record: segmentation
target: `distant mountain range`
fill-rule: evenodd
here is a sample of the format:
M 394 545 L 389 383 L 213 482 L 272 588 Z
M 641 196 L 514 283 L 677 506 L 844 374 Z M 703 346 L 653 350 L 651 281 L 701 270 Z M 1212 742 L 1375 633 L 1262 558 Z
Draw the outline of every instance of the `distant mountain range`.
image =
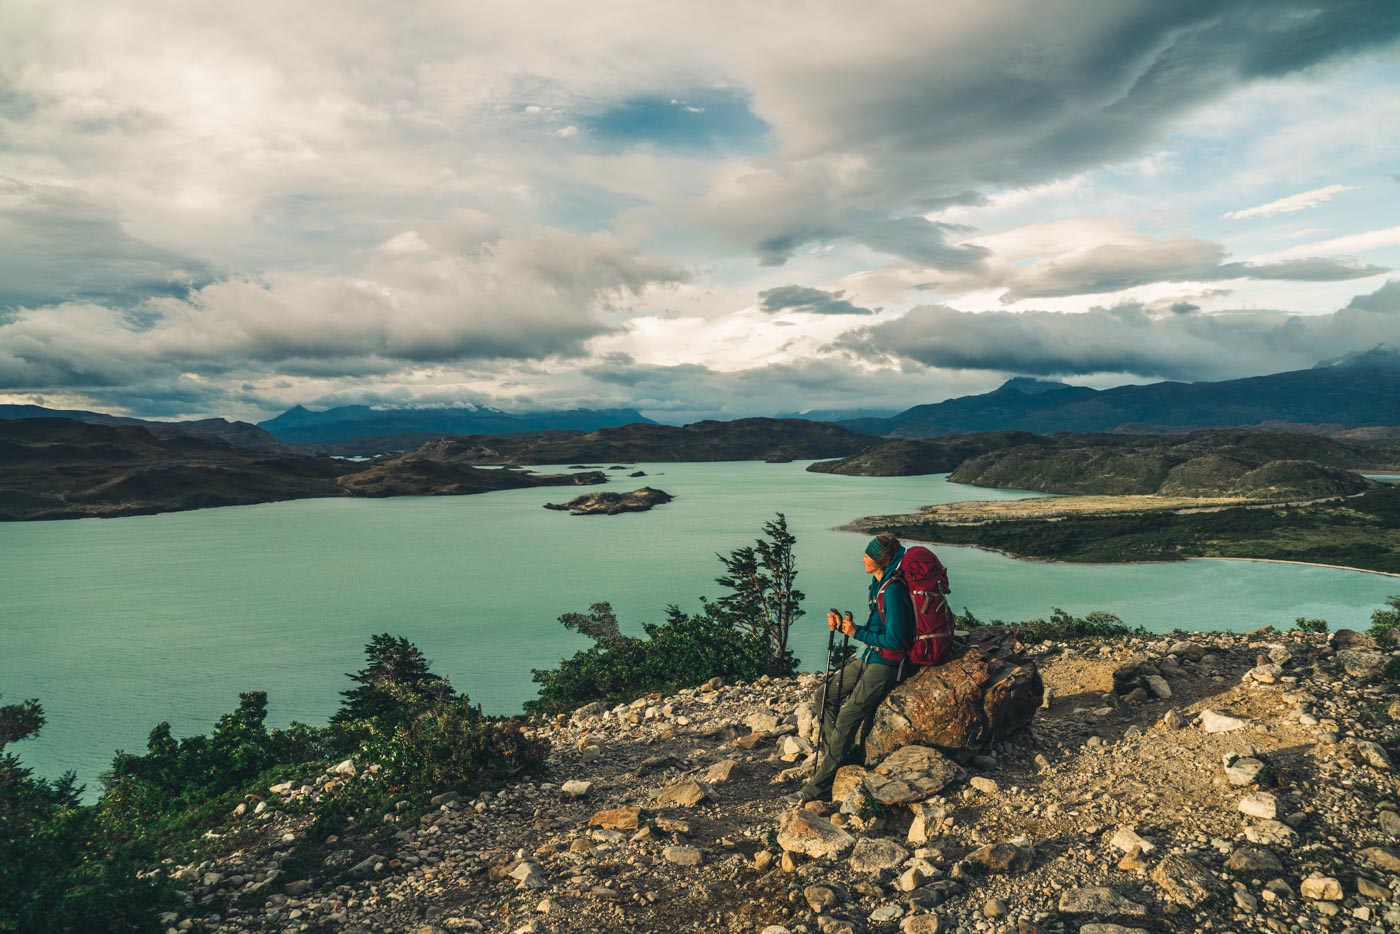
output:
M 0 405 L 0 419 L 66 418 L 91 424 L 141 426 L 158 438 L 192 437 L 258 451 L 371 455 L 414 449 L 428 441 L 448 436 L 483 434 L 495 435 L 547 431 L 587 431 L 630 424 L 657 424 L 633 409 L 581 409 L 513 414 L 485 407 L 412 409 L 378 409 L 367 406 L 345 406 L 314 412 L 299 405 L 258 425 L 220 418 L 164 422 L 79 410 L 57 410 L 37 405 Z
M 1257 426 L 1266 423 L 1344 428 L 1400 425 L 1400 351 L 1384 345 L 1324 363 L 1310 369 L 1220 382 L 1163 382 L 1101 390 L 1038 379 L 1013 378 L 992 392 L 914 407 L 887 419 L 858 418 L 839 421 L 845 426 L 861 433 L 906 438 L 933 437 L 958 433 L 1015 430 L 1044 434 L 1059 432 L 1133 431 L 1147 433 L 1188 428 Z
M 388 409 L 359 405 L 340 406 L 322 411 L 311 411 L 299 405 L 271 419 L 258 423 L 259 427 L 278 439 L 288 443 L 334 445 L 373 439 L 394 439 L 393 449 L 407 449 L 440 437 L 481 434 L 505 434 L 561 430 L 588 431 L 629 424 L 656 424 L 634 409 L 580 409 L 532 412 L 514 414 L 488 407 L 474 406 L 447 408 Z

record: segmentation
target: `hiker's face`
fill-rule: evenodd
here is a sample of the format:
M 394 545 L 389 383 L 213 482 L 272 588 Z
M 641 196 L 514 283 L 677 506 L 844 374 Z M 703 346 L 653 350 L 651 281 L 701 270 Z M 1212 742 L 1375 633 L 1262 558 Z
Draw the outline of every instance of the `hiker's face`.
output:
M 867 574 L 873 574 L 880 570 L 880 566 L 868 555 L 863 555 L 863 561 L 864 569 Z

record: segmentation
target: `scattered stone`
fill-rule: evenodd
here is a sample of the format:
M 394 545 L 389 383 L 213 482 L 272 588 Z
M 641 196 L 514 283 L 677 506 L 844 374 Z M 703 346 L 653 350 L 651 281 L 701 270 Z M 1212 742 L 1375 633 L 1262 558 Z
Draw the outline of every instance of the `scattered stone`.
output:
M 747 772 L 741 762 L 735 759 L 726 759 L 714 763 L 705 771 L 702 781 L 706 784 L 725 784 L 747 776 Z
M 608 830 L 634 830 L 639 827 L 641 809 L 637 806 L 629 806 L 599 811 L 587 820 L 589 825 L 601 827 Z
M 1264 820 L 1253 825 L 1247 826 L 1244 831 L 1244 835 L 1249 842 L 1267 846 L 1290 846 L 1297 836 L 1296 832 L 1286 824 L 1275 820 Z
M 1383 674 L 1387 661 L 1387 656 L 1380 652 L 1363 649 L 1344 649 L 1336 653 L 1336 663 L 1346 675 L 1364 681 L 1375 680 Z
M 1162 890 L 1168 901 L 1191 908 L 1197 907 L 1219 889 L 1219 884 L 1215 877 L 1193 860 L 1184 856 L 1172 854 L 1163 857 L 1151 874 L 1151 878 Z
M 1134 829 L 1127 827 L 1120 827 L 1109 842 L 1111 846 L 1126 853 L 1136 848 L 1145 854 L 1153 852 L 1155 848 L 1154 844 L 1138 835 Z
M 869 916 L 871 922 L 878 924 L 896 920 L 903 916 L 905 912 L 904 908 L 897 904 L 886 904 L 875 909 Z
M 1148 690 L 1159 699 L 1170 699 L 1173 695 L 1172 690 L 1166 679 L 1158 675 L 1154 675 L 1148 674 L 1143 679 Z
M 1265 792 L 1257 792 L 1245 796 L 1238 803 L 1238 810 L 1247 816 L 1268 820 L 1275 820 L 1278 816 L 1278 802 L 1275 795 Z
M 1373 768 L 1383 771 L 1389 771 L 1393 769 L 1392 763 L 1384 748 L 1375 742 L 1363 740 L 1356 740 L 1355 746 L 1362 759 Z
M 812 911 L 819 914 L 839 904 L 840 900 L 838 894 L 833 888 L 823 885 L 809 885 L 803 891 L 803 897 Z
M 999 787 L 995 780 L 982 776 L 976 776 L 970 779 L 969 784 L 973 789 L 980 793 L 988 795 L 994 795 L 998 793 Z
M 1238 787 L 1242 787 L 1254 784 L 1258 781 L 1259 776 L 1266 768 L 1265 763 L 1254 757 L 1230 758 L 1224 769 L 1226 775 L 1231 784 Z
M 560 789 L 563 794 L 570 797 L 582 797 L 587 795 L 590 791 L 593 784 L 591 781 L 576 780 L 570 780 L 564 782 Z
M 677 807 L 692 808 L 704 802 L 711 796 L 709 790 L 699 782 L 692 780 L 685 780 L 670 786 L 656 796 L 655 803 L 657 807 Z
M 663 848 L 662 853 L 663 859 L 675 864 L 688 867 L 700 865 L 703 859 L 703 855 L 701 850 L 693 846 L 676 845 Z
M 1233 850 L 1226 862 L 1226 868 L 1234 872 L 1262 875 L 1281 872 L 1282 868 L 1281 861 L 1273 852 L 1263 847 L 1251 846 L 1243 846 Z
M 861 873 L 877 873 L 884 870 L 896 868 L 909 858 L 909 852 L 891 840 L 871 837 L 862 837 L 856 842 L 849 862 L 852 870 Z
M 1201 728 L 1204 732 L 1213 734 L 1217 733 L 1232 732 L 1244 728 L 1249 724 L 1247 720 L 1224 714 L 1211 710 L 1202 710 L 1199 716 Z
M 1390 847 L 1374 846 L 1361 850 L 1361 856 L 1371 865 L 1383 871 L 1393 873 L 1400 873 L 1400 852 Z
M 1361 875 L 1356 881 L 1356 886 L 1358 894 L 1364 897 L 1385 900 L 1391 899 L 1393 895 L 1392 890 Z
M 830 821 L 804 810 L 792 810 L 783 814 L 776 836 L 777 843 L 786 853 L 796 853 L 816 858 L 821 858 L 840 855 L 855 846 L 855 838 L 845 831 L 832 825 Z
M 948 929 L 943 925 L 941 917 L 933 912 L 906 916 L 901 924 L 901 931 L 905 934 L 944 934 Z
M 1068 889 L 1062 893 L 1058 903 L 1059 911 L 1068 914 L 1083 914 L 1112 917 L 1147 917 L 1147 908 L 1103 885 Z
M 1318 872 L 1302 880 L 1299 891 L 1303 898 L 1318 901 L 1339 901 L 1344 897 L 1340 881 L 1333 877 L 1325 877 Z
M 982 867 L 988 871 L 1006 873 L 1020 873 L 1030 869 L 1034 861 L 1035 851 L 1033 846 L 1022 837 L 1012 841 L 987 844 L 967 855 L 967 860 Z

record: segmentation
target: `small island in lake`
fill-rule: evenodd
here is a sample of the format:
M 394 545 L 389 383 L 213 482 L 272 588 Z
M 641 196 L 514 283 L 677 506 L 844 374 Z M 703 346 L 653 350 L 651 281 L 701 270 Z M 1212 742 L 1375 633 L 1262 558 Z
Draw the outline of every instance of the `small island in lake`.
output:
M 644 487 L 627 493 L 620 493 L 607 491 L 587 494 L 576 498 L 566 503 L 546 504 L 544 508 L 561 511 L 569 511 L 571 515 L 613 515 L 621 513 L 647 511 L 657 505 L 669 503 L 674 497 L 666 492 L 648 487 Z

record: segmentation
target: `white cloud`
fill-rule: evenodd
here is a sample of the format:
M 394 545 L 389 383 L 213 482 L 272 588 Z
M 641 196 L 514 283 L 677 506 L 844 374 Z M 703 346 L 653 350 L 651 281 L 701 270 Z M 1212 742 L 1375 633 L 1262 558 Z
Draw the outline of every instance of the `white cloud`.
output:
M 1335 184 L 1278 199 L 1261 205 L 1224 214 L 1222 218 L 1239 220 L 1257 217 L 1265 217 L 1302 211 L 1330 201 L 1335 195 L 1349 191 L 1357 190 L 1357 186 Z

